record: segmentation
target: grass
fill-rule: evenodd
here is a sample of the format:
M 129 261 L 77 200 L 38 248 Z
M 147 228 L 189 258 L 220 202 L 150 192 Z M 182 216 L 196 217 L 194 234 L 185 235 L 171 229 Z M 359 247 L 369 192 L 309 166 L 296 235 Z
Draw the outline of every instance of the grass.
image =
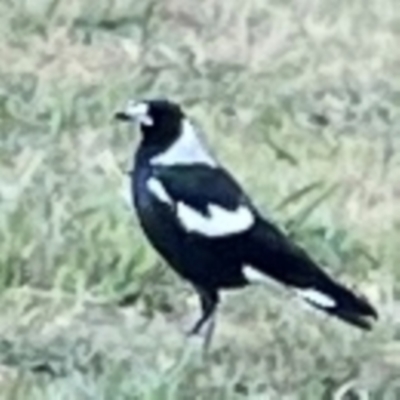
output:
M 206 0 L 202 2 L 105 0 L 95 2 L 47 0 L 0 0 L 0 130 L 0 398 L 37 400 L 230 399 L 400 399 L 400 268 L 400 210 L 399 65 L 400 14 L 395 0 L 271 1 Z M 127 175 L 135 140 L 134 130 L 113 123 L 112 114 L 130 98 L 166 96 L 183 103 L 189 114 L 199 123 L 221 160 L 230 167 L 264 212 L 283 226 L 337 277 L 368 296 L 382 315 L 374 331 L 366 335 L 320 314 L 307 311 L 289 293 L 256 287 L 225 295 L 214 340 L 210 353 L 203 359 L 195 343 L 188 343 L 183 334 L 188 316 L 197 311 L 196 298 L 191 289 L 162 264 L 144 239 L 129 204 Z

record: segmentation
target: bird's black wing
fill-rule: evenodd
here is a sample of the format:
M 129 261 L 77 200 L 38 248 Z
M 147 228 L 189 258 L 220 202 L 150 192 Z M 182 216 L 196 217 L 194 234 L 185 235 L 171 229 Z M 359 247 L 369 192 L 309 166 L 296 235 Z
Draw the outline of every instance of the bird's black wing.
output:
M 196 165 L 186 166 L 154 167 L 142 190 L 135 190 L 138 197 L 145 197 L 145 207 L 139 205 L 138 209 L 143 228 L 152 243 L 168 262 L 186 278 L 203 288 L 234 287 L 242 286 L 247 283 L 241 273 L 242 255 L 240 243 L 244 243 L 256 223 L 258 218 L 255 211 L 239 186 L 227 172 L 220 168 Z
M 214 204 L 229 210 L 235 210 L 238 206 L 242 204 L 252 208 L 249 201 L 236 181 L 222 168 L 213 168 L 201 165 L 195 165 L 191 166 L 176 166 L 165 168 L 156 168 L 154 172 L 154 177 L 160 181 L 171 198 L 175 202 L 182 202 L 200 212 L 207 214 L 209 205 Z
M 363 328 L 370 328 L 369 318 L 378 316 L 375 310 L 366 300 L 332 279 L 303 249 L 294 243 L 277 227 L 259 215 L 237 183 L 222 169 L 199 166 L 178 166 L 154 171 L 154 177 L 162 186 L 169 197 L 168 207 L 172 210 L 175 222 L 189 234 L 193 233 L 201 236 L 205 243 L 213 243 L 213 249 L 219 254 L 219 238 L 229 239 L 222 243 L 230 248 L 222 247 L 224 251 L 220 254 L 233 253 L 232 263 L 239 261 L 246 280 L 251 281 L 251 277 L 245 273 L 249 267 L 258 274 L 268 276 L 298 291 L 299 295 L 314 306 L 348 322 Z M 191 208 L 194 215 L 181 213 L 178 207 L 183 204 Z M 219 211 L 214 214 L 210 206 L 217 206 Z M 228 270 L 226 265 L 224 270 Z

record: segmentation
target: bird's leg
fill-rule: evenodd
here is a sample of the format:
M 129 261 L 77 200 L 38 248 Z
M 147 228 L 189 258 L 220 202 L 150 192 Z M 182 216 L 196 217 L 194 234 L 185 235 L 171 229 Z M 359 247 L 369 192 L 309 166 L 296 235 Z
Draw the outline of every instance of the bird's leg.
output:
M 216 307 L 218 303 L 218 295 L 216 291 L 196 287 L 200 297 L 200 302 L 202 311 L 202 315 L 197 321 L 189 332 L 190 335 L 199 335 L 204 336 L 204 347 L 207 348 L 211 340 L 215 325 L 215 313 Z

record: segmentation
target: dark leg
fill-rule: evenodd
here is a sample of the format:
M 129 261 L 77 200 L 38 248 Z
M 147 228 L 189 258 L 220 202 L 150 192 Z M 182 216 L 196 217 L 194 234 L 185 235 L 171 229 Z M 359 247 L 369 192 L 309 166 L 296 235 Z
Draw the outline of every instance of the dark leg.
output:
M 205 338 L 205 347 L 207 347 L 211 339 L 214 327 L 214 319 L 213 319 L 216 307 L 219 301 L 218 294 L 215 290 L 211 289 L 207 289 L 196 287 L 196 289 L 200 297 L 201 308 L 202 310 L 202 315 L 192 328 L 188 334 L 193 335 L 201 334 L 201 331 L 204 325 L 208 324 L 207 328 L 204 334 Z

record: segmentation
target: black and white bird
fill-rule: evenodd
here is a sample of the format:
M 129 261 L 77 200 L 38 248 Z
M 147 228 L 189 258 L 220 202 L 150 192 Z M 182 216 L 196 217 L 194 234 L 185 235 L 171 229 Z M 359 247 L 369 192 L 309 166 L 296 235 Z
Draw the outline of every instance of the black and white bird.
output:
M 214 316 L 221 289 L 238 288 L 271 278 L 292 289 L 309 304 L 329 314 L 361 328 L 370 329 L 372 320 L 377 318 L 377 313 L 369 302 L 335 281 L 317 265 L 305 251 L 293 242 L 279 229 L 262 216 L 238 184 L 213 156 L 202 140 L 191 121 L 187 118 L 179 105 L 167 100 L 150 100 L 139 102 L 129 102 L 125 110 L 116 114 L 117 120 L 139 122 L 142 138 L 135 157 L 134 168 L 131 175 L 134 202 L 142 228 L 153 246 L 174 270 L 185 279 L 192 283 L 200 297 L 202 314 L 190 332 L 194 334 L 204 332 L 210 336 L 214 322 Z

